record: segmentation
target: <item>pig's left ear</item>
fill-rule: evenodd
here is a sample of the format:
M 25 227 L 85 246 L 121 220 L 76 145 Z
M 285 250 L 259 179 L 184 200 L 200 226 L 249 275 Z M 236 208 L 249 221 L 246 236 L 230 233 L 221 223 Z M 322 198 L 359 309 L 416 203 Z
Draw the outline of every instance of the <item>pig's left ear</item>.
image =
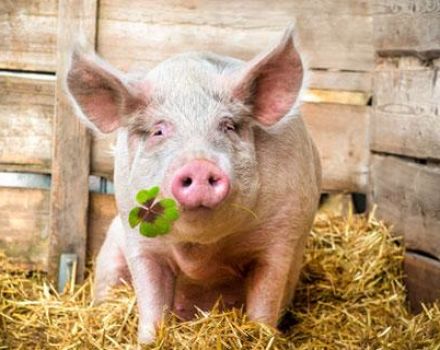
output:
M 83 114 L 78 116 L 84 117 L 96 128 L 105 134 L 113 131 L 123 125 L 128 116 L 146 104 L 146 89 L 142 89 L 140 85 L 129 81 L 124 75 L 96 56 L 92 54 L 87 54 L 76 48 L 73 52 L 71 59 L 71 65 L 67 77 L 67 89 L 71 96 L 75 104 Z
M 233 96 L 251 107 L 255 119 L 264 126 L 271 126 L 281 119 L 290 110 L 297 100 L 302 85 L 303 75 L 303 67 L 301 59 L 294 46 L 293 37 L 293 28 L 291 27 L 286 30 L 281 41 L 274 48 L 256 57 L 245 65 L 235 78 L 233 85 Z

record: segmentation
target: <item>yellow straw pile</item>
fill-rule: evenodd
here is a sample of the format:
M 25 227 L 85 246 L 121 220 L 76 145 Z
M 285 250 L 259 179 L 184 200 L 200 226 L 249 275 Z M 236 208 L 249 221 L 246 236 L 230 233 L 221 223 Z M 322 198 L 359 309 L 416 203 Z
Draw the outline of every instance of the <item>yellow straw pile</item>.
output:
M 251 322 L 238 310 L 221 312 L 216 309 L 209 313 L 200 312 L 195 320 L 183 323 L 169 316 L 160 329 L 156 343 L 146 348 L 159 349 L 397 349 L 440 349 L 440 303 L 425 308 L 423 313 L 413 316 L 407 310 L 405 291 L 402 281 L 403 249 L 383 224 L 370 217 L 354 216 L 350 215 L 346 218 L 320 215 L 317 219 L 309 240 L 301 282 L 297 290 L 294 304 L 284 317 L 281 326 L 284 332 L 279 332 L 269 327 Z M 137 310 L 134 294 L 128 286 L 115 291 L 111 301 L 96 307 L 91 305 L 93 273 L 89 276 L 83 285 L 70 288 L 64 295 L 58 295 L 45 278 L 44 274 L 21 271 L 5 257 L 0 257 L 0 349 L 136 349 Z

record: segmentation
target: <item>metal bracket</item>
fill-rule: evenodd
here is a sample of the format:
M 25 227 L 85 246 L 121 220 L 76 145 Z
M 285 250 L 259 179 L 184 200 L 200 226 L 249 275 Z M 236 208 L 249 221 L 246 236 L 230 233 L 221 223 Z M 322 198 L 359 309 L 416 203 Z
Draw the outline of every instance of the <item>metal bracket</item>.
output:
M 77 254 L 69 253 L 64 253 L 66 254 L 61 254 L 58 272 L 58 282 L 57 289 L 59 293 L 63 293 L 68 283 L 72 291 L 75 285 L 76 275 L 76 270 L 78 262 L 78 258 Z

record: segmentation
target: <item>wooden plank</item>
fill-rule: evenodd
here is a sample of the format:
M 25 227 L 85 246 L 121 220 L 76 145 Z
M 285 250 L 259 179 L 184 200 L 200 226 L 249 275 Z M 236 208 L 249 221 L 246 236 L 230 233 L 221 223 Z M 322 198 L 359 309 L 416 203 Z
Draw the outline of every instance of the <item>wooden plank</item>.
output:
M 10 170 L 22 166 L 31 165 L 31 171 L 50 173 L 52 139 L 52 131 L 54 96 L 54 76 L 0 73 L 0 168 Z
M 307 89 L 302 97 L 302 102 L 323 103 L 344 104 L 366 106 L 370 98 L 370 94 L 363 92 L 338 91 L 315 89 Z
M 0 187 L 0 250 L 12 258 L 18 263 L 30 269 L 47 270 L 48 236 L 49 194 L 49 191 L 40 189 L 20 188 L 10 188 Z
M 440 159 L 440 111 L 439 107 L 440 95 L 440 79 L 437 79 L 438 70 L 418 67 L 407 67 L 403 69 L 385 67 L 387 68 L 377 70 L 374 75 L 375 95 L 374 113 L 372 114 L 371 137 L 371 149 L 377 151 L 421 158 L 431 158 Z
M 426 58 L 438 56 L 440 52 L 440 1 L 436 0 L 431 1 L 421 0 L 374 0 L 373 7 L 374 17 L 374 41 L 376 49 L 383 54 L 393 55 L 405 53 L 415 53 Z
M 0 46 L 0 68 L 35 71 L 55 72 L 55 66 L 56 37 L 57 15 L 57 0 L 2 0 L 0 7 L 0 31 L 1 35 Z
M 405 257 L 404 264 L 405 282 L 408 294 L 411 310 L 416 313 L 422 311 L 421 303 L 431 303 L 440 299 L 440 261 L 411 252 L 406 252 Z
M 56 279 L 60 255 L 64 253 L 74 253 L 78 256 L 77 277 L 78 281 L 82 280 L 85 268 L 87 229 L 88 201 L 88 181 L 90 161 L 90 136 L 84 125 L 76 118 L 67 97 L 63 91 L 64 83 L 69 65 L 69 50 L 80 35 L 93 44 L 95 40 L 97 0 L 59 0 L 59 15 L 63 20 L 59 22 L 58 33 L 58 56 L 54 134 L 54 150 L 52 166 L 52 180 L 50 230 L 49 275 L 52 279 Z
M 423 252 L 440 259 L 440 198 L 439 194 L 440 174 L 440 166 L 418 164 L 410 160 L 406 160 L 391 156 L 373 155 L 370 169 L 371 175 L 370 181 L 372 194 L 372 202 L 378 205 L 377 213 L 380 218 L 390 223 L 394 226 L 393 232 L 404 237 L 406 246 L 410 249 Z
M 310 132 L 317 145 L 321 158 L 323 169 L 323 191 L 340 191 L 363 192 L 366 190 L 368 179 L 368 166 L 369 156 L 368 143 L 369 109 L 367 106 L 357 106 L 330 104 L 304 104 L 301 109 Z
M 92 174 L 104 177 L 111 180 L 113 176 L 114 163 L 113 150 L 116 138 L 114 133 L 110 135 L 94 135 L 92 142 L 91 159 L 91 168 Z
M 312 69 L 308 71 L 308 75 L 305 80 L 307 82 L 307 86 L 312 89 L 340 90 L 347 91 L 354 91 L 371 93 L 372 87 L 372 74 L 368 72 L 322 70 L 316 70 Z
M 17 263 L 30 270 L 47 270 L 49 242 L 49 204 L 50 194 L 48 190 L 28 188 L 14 188 L 0 187 L 0 250 L 13 259 Z M 91 193 L 90 200 L 88 228 L 88 260 L 96 255 L 105 237 L 109 225 L 116 214 L 116 207 L 113 195 L 95 193 Z
M 310 67 L 317 68 L 367 71 L 374 67 L 374 57 L 371 10 L 369 1 L 333 1 L 283 0 L 268 4 L 266 0 L 253 0 L 197 1 L 190 0 L 178 1 L 128 0 L 104 0 L 100 2 L 99 16 L 98 51 L 113 64 L 123 69 L 133 66 L 141 66 L 150 68 L 166 58 L 185 51 L 194 50 L 211 51 L 244 59 L 249 59 L 257 53 L 276 42 L 287 25 L 296 18 L 299 41 Z
M 88 231 L 87 254 L 88 259 L 96 257 L 103 242 L 108 228 L 116 214 L 116 205 L 114 196 L 107 194 L 93 193 L 90 198 Z
M 280 30 L 296 17 L 301 41 L 312 67 L 354 70 L 368 70 L 373 67 L 374 54 L 372 36 L 371 4 L 366 0 L 354 2 L 348 0 L 340 1 L 279 1 L 269 7 L 264 0 L 253 1 L 249 0 L 236 2 L 229 0 L 220 4 L 214 1 L 196 2 L 189 0 L 179 2 L 167 1 L 121 0 L 117 1 L 105 0 L 100 5 L 99 41 L 101 52 L 120 67 L 126 67 L 132 64 L 146 64 L 151 66 L 172 54 L 190 49 L 207 49 L 217 52 L 237 55 L 242 58 L 249 58 L 277 38 Z M 0 43 L 0 68 L 17 69 L 36 71 L 55 71 L 57 7 L 57 0 L 5 0 L 0 12 L 0 32 L 2 36 Z

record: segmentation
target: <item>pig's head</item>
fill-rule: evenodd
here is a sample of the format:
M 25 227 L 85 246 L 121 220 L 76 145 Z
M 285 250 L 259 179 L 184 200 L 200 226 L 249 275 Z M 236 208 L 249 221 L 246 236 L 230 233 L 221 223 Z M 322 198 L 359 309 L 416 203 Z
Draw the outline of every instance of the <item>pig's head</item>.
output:
M 118 143 L 115 155 L 115 181 L 118 206 L 123 222 L 127 221 L 128 211 L 135 205 L 134 198 L 138 190 L 156 185 L 161 187 L 161 196 L 175 198 L 181 210 L 181 218 L 175 223 L 173 234 L 177 239 L 205 243 L 212 242 L 239 229 L 253 220 L 252 212 L 260 191 L 258 158 L 254 135 L 255 129 L 259 128 L 268 131 L 287 114 L 296 102 L 302 83 L 303 69 L 300 57 L 294 46 L 291 28 L 275 47 L 246 63 L 235 59 L 202 53 L 194 53 L 179 55 L 160 64 L 140 80 L 132 80 L 94 56 L 74 52 L 67 81 L 68 89 L 78 109 L 93 127 L 106 134 L 118 129 Z

